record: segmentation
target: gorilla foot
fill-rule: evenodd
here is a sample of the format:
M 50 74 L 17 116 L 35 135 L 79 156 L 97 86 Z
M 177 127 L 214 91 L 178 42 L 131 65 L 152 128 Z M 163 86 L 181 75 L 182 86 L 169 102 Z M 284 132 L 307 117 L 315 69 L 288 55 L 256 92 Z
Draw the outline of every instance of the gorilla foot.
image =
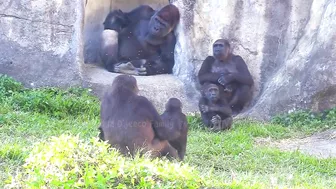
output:
M 232 128 L 232 126 L 233 118 L 231 117 L 229 117 L 223 120 L 219 120 L 219 122 L 215 124 L 214 125 L 211 129 L 211 131 L 217 132 L 225 130 L 228 130 Z
M 122 63 L 115 65 L 114 70 L 114 72 L 119 73 L 121 73 L 131 75 L 145 75 L 147 74 L 146 69 L 147 68 L 142 67 L 138 68 L 134 67 L 132 63 L 130 62 L 126 62 L 128 63 Z

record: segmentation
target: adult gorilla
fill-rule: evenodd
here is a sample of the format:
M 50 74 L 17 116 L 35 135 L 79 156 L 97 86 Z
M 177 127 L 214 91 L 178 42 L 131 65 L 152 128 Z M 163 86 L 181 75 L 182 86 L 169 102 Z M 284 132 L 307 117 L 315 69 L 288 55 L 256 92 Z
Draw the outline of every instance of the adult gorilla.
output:
M 223 92 L 225 95 L 221 96 L 226 99 L 232 108 L 233 114 L 238 114 L 243 108 L 252 98 L 252 93 L 251 88 L 254 83 L 253 79 L 245 62 L 241 56 L 232 54 L 231 49 L 230 43 L 225 39 L 219 39 L 214 42 L 213 47 L 213 56 L 208 56 L 203 62 L 198 74 L 198 78 L 201 85 L 207 82 L 212 83 L 223 86 L 224 90 Z
M 156 13 L 150 6 L 140 6 L 128 13 L 122 13 L 120 17 L 120 11 L 117 19 L 109 14 L 104 23 L 105 29 L 112 29 L 117 27 L 109 27 L 108 25 L 110 21 L 121 20 L 128 20 L 122 24 L 118 32 L 118 45 L 117 60 L 114 58 L 109 58 L 104 61 L 104 63 L 108 71 L 112 72 L 136 75 L 145 75 L 168 74 L 172 73 L 172 69 L 174 65 L 174 51 L 176 40 L 173 31 L 180 18 L 179 12 L 176 6 L 170 4 L 164 7 Z M 107 41 L 110 39 L 103 39 L 103 41 Z M 105 51 L 109 50 L 101 49 Z

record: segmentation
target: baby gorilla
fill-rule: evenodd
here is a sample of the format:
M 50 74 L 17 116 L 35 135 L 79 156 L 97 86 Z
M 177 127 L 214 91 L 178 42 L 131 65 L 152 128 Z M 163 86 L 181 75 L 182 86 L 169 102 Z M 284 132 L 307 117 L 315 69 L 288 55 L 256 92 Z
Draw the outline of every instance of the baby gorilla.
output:
M 178 158 L 176 150 L 172 147 L 170 145 L 167 140 L 163 140 L 158 138 L 154 131 L 162 122 L 159 114 L 152 104 L 147 98 L 138 95 L 138 88 L 136 79 L 132 76 L 128 75 L 119 75 L 114 80 L 111 87 L 107 91 L 102 99 L 101 108 L 101 124 L 99 128 L 100 132 L 99 136 L 102 140 L 106 140 L 112 146 L 120 150 L 121 154 L 129 154 L 133 156 L 137 149 L 142 153 L 150 151 L 153 157 L 157 157 L 166 156 L 170 158 Z
M 166 104 L 165 109 L 165 111 L 161 116 L 163 123 L 163 125 L 155 129 L 159 138 L 164 140 L 168 140 L 171 145 L 177 150 L 180 160 L 183 160 L 185 155 L 187 142 L 188 124 L 185 114 L 182 113 L 182 104 L 180 100 L 176 98 L 170 98 Z
M 218 131 L 231 128 L 233 119 L 232 118 L 232 111 L 226 100 L 220 98 L 220 92 L 219 88 L 216 84 L 206 83 L 202 86 L 203 88 L 202 93 L 202 97 L 199 102 L 199 107 L 204 124 L 212 128 L 212 130 L 217 131 Z

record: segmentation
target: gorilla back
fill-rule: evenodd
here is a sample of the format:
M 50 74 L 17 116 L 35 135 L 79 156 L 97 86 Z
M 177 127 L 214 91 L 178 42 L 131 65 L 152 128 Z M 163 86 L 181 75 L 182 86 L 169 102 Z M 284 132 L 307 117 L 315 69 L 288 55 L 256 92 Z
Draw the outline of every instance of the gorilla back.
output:
M 99 128 L 101 132 L 100 136 L 103 140 L 107 140 L 109 144 L 118 149 L 119 149 L 122 154 L 129 154 L 134 155 L 135 150 L 145 150 L 140 152 L 154 151 L 152 154 L 154 157 L 167 155 L 176 159 L 177 155 L 176 150 L 169 145 L 168 141 L 159 139 L 155 136 L 154 127 L 162 122 L 161 121 L 160 116 L 150 101 L 149 101 L 144 97 L 137 95 L 138 89 L 136 80 L 133 76 L 125 75 L 119 75 L 114 80 L 110 89 L 108 89 L 103 98 L 101 105 L 101 124 Z

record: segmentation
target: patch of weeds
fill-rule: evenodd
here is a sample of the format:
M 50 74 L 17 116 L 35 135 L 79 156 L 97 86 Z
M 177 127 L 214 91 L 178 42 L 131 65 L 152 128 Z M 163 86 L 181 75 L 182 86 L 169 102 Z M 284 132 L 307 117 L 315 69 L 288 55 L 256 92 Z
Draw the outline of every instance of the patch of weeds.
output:
M 78 88 L 71 88 L 66 90 L 54 88 L 42 88 L 38 89 L 31 89 L 23 91 L 24 92 L 14 94 L 11 98 L 11 103 L 16 110 L 31 112 L 36 112 L 46 114 L 53 117 L 61 118 L 65 118 L 69 116 L 74 116 L 85 115 L 89 117 L 94 117 L 99 115 L 99 102 L 97 98 L 89 94 L 89 90 Z
M 336 107 L 325 111 L 316 113 L 308 110 L 302 110 L 298 111 L 288 114 L 283 114 L 276 116 L 272 118 L 271 123 L 275 124 L 279 124 L 285 127 L 296 129 L 298 129 L 302 131 L 307 133 L 311 133 L 332 128 L 336 128 Z
M 2 102 L 3 101 L 5 97 L 10 96 L 14 93 L 22 91 L 24 88 L 22 84 L 16 81 L 12 78 L 6 75 L 0 74 L 0 102 Z

